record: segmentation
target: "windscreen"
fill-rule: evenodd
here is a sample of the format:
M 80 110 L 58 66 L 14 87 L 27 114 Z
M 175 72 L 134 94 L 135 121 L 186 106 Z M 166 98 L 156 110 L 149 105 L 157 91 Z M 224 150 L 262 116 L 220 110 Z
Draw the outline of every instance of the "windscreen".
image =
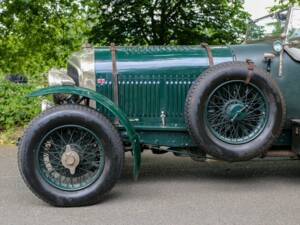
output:
M 280 37 L 281 34 L 284 33 L 285 29 L 288 11 L 289 10 L 285 10 L 268 16 L 267 16 L 257 20 L 249 24 L 247 35 L 247 41 L 253 41 L 262 40 L 275 37 Z
M 293 9 L 291 15 L 289 24 L 288 29 L 288 34 L 287 32 L 288 39 L 300 39 L 300 9 Z

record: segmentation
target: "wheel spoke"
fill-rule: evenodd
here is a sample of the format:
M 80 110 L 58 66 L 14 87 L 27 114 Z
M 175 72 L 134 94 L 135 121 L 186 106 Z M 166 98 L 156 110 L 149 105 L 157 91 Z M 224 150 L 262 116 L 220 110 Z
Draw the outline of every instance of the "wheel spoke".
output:
M 78 190 L 86 187 L 96 180 L 100 175 L 104 167 L 104 150 L 101 142 L 95 134 L 88 129 L 75 125 L 69 125 L 54 129 L 43 139 L 37 152 L 37 160 L 42 177 L 50 184 L 62 190 Z M 76 152 L 79 158 L 79 163 L 75 169 L 75 173 L 71 174 L 70 169 L 63 164 L 62 157 L 66 150 Z
M 242 81 L 229 81 L 217 87 L 209 97 L 206 109 L 206 118 L 209 128 L 216 137 L 226 142 L 237 144 L 246 142 L 251 140 L 261 132 L 267 120 L 267 103 L 261 91 L 255 86 L 251 84 L 246 84 Z
M 69 140 L 68 139 L 68 143 L 71 143 L 74 133 L 76 129 L 72 129 Z

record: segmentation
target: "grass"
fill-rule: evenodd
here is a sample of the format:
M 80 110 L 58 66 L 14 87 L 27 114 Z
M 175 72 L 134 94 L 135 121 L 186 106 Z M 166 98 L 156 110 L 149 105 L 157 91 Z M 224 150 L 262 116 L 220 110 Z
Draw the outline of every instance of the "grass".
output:
M 0 144 L 16 144 L 18 138 L 22 136 L 24 129 L 23 127 L 17 127 L 13 129 L 10 129 L 0 132 Z

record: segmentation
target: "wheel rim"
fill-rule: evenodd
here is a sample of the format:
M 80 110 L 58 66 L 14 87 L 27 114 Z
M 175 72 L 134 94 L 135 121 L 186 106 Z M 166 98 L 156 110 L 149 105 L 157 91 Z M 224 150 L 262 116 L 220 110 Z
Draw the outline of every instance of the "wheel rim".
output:
M 36 162 L 38 166 L 38 172 L 46 182 L 55 187 L 62 190 L 73 191 L 82 189 L 87 187 L 97 180 L 102 173 L 105 162 L 105 154 L 103 146 L 98 137 L 90 130 L 78 125 L 68 125 L 55 128 L 47 133 L 39 144 L 36 153 Z
M 231 144 L 243 144 L 249 142 L 254 139 L 263 131 L 268 119 L 268 105 L 265 97 L 259 88 L 253 84 L 247 84 L 243 81 L 237 81 L 229 81 L 222 84 L 215 89 L 209 97 L 206 105 L 205 116 L 205 121 L 209 129 L 214 136 L 224 142 Z

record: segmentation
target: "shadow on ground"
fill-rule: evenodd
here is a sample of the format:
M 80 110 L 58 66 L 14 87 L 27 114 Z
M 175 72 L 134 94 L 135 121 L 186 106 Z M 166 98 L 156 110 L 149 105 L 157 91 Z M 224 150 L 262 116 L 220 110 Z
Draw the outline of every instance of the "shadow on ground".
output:
M 206 162 L 196 162 L 187 157 L 177 157 L 170 153 L 163 155 L 152 155 L 149 151 L 142 156 L 142 164 L 140 177 L 139 181 L 154 181 L 163 179 L 170 180 L 189 180 L 197 182 L 197 181 L 210 180 L 219 180 L 223 182 L 241 181 L 249 182 L 264 178 L 266 179 L 270 178 L 274 179 L 291 178 L 300 183 L 300 160 L 280 159 L 276 158 L 272 159 L 256 159 L 251 161 L 234 163 L 230 163 L 218 161 Z M 131 171 L 132 168 L 131 155 L 126 153 L 125 167 L 123 171 L 122 182 L 131 182 L 132 178 Z

